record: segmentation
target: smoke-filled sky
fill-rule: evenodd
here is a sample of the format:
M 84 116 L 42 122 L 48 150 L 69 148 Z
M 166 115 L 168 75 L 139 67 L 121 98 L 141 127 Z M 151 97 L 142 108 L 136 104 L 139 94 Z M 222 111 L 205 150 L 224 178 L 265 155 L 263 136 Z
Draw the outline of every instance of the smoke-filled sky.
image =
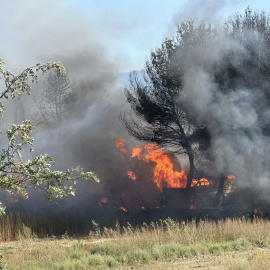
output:
M 141 69 L 144 65 L 145 57 L 154 49 L 159 46 L 164 38 L 175 34 L 176 25 L 181 21 L 191 19 L 217 23 L 223 20 L 237 11 L 242 12 L 249 4 L 252 9 L 270 11 L 270 3 L 263 0 L 251 0 L 247 1 L 233 0 L 212 1 L 208 0 L 173 0 L 167 1 L 163 0 L 133 1 L 118 0 L 114 1 L 106 0 L 45 0 L 41 1 L 27 0 L 1 0 L 0 20 L 1 26 L 0 32 L 1 38 L 0 50 L 2 56 L 10 67 L 27 66 L 42 60 L 57 60 L 53 56 L 61 54 L 70 54 L 88 49 L 96 50 L 96 54 L 107 57 L 109 61 L 114 62 L 119 72 Z
M 73 105 L 71 118 L 52 134 L 41 130 L 36 136 L 39 143 L 37 150 L 53 155 L 61 168 L 79 165 L 87 169 L 99 172 L 99 176 L 106 181 L 106 191 L 113 193 L 116 189 L 124 196 L 126 191 L 130 190 L 143 193 L 147 193 L 147 189 L 129 184 L 127 188 L 117 186 L 116 182 L 130 181 L 120 170 L 122 166 L 121 157 L 114 147 L 114 141 L 116 137 L 128 137 L 124 128 L 118 120 L 119 115 L 127 106 L 123 92 L 123 87 L 117 84 L 117 74 L 143 68 L 145 60 L 152 50 L 160 46 L 165 37 L 175 36 L 176 26 L 180 22 L 192 19 L 198 22 L 202 20 L 216 24 L 222 23 L 229 16 L 238 11 L 242 13 L 248 5 L 255 10 L 264 10 L 270 13 L 270 4 L 265 1 L 251 0 L 247 1 L 233 0 L 181 0 L 150 0 L 146 1 L 104 0 L 0 0 L 1 5 L 0 14 L 1 34 L 0 53 L 6 64 L 6 68 L 19 72 L 27 67 L 43 61 L 60 61 L 67 67 L 67 72 L 75 86 L 75 92 L 79 94 Z

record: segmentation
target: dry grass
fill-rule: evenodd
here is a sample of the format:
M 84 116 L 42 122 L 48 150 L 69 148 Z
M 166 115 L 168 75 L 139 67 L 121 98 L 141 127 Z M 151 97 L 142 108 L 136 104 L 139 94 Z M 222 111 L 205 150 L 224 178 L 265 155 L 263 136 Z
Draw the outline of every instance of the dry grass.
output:
M 259 270 L 257 269 L 267 270 L 269 269 L 270 261 L 270 250 L 266 249 L 259 248 L 255 248 L 252 250 L 240 252 L 238 251 L 229 252 L 219 255 L 221 256 L 210 255 L 206 255 L 183 259 L 175 261 L 165 262 L 157 262 L 152 265 L 141 267 L 135 267 L 132 269 L 141 270 L 161 270 L 166 269 L 175 270 L 179 269 L 184 270 L 190 270 L 194 269 L 207 270 L 211 269 L 214 270 Z M 121 269 L 130 269 L 130 267 L 125 267 Z
M 136 243 L 142 247 L 148 246 L 151 243 L 161 243 L 165 244 L 170 243 L 177 243 L 186 246 L 202 242 L 224 243 L 225 242 L 241 239 L 247 239 L 255 245 L 261 247 L 268 246 L 270 242 L 270 221 L 258 218 L 252 220 L 243 218 L 230 219 L 214 221 L 210 220 L 203 220 L 187 222 L 178 222 L 169 218 L 158 222 L 153 222 L 149 224 L 143 224 L 142 226 L 135 228 L 128 224 L 127 226 L 122 228 L 117 224 L 114 229 L 110 228 L 101 228 L 97 227 L 95 231 L 90 232 L 90 237 L 111 238 L 125 239 L 127 238 Z
M 145 224 L 139 227 L 133 227 L 129 224 L 122 228 L 117 221 L 113 228 L 100 227 L 97 223 L 93 222 L 93 228 L 90 232 L 88 237 L 73 239 L 65 233 L 59 240 L 52 236 L 41 240 L 33 234 L 31 229 L 22 224 L 19 233 L 13 235 L 11 229 L 4 231 L 3 224 L 8 225 L 11 219 L 6 219 L 5 223 L 1 223 L 0 229 L 1 239 L 10 236 L 15 237 L 17 241 L 0 243 L 0 248 L 4 255 L 4 263 L 8 263 L 8 269 L 107 269 L 112 268 L 121 269 L 130 269 L 131 266 L 138 270 L 143 265 L 147 265 L 147 269 L 163 269 L 162 266 L 167 265 L 165 269 L 266 269 L 269 264 L 270 228 L 270 221 L 258 218 L 253 220 L 241 219 L 229 219 L 217 221 L 205 220 L 186 222 L 178 222 L 169 218 L 162 221 Z M 20 222 L 15 217 L 14 224 L 20 224 Z

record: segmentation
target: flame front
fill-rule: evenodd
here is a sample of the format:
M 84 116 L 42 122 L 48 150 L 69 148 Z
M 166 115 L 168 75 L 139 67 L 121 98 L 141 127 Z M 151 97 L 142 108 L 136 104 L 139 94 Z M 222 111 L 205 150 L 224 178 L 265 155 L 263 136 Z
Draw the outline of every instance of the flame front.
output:
M 147 163 L 151 163 L 155 164 L 153 171 L 153 181 L 162 193 L 162 188 L 185 188 L 187 183 L 187 176 L 184 170 L 179 171 L 175 171 L 173 168 L 174 165 L 171 159 L 167 153 L 155 143 L 151 143 L 144 146 L 139 146 L 133 149 L 131 157 L 136 158 Z M 116 139 L 116 146 L 124 155 L 129 155 L 128 151 L 124 145 L 124 139 Z M 201 180 L 193 179 L 191 187 L 198 185 L 205 186 L 209 185 L 209 181 L 205 178 L 199 179 Z M 128 177 L 134 180 L 137 178 L 132 171 L 127 171 Z
M 143 147 L 141 146 L 133 149 L 131 157 L 136 157 L 140 160 L 142 160 L 148 163 L 155 163 L 153 174 L 153 180 L 157 185 L 161 192 L 163 187 L 172 188 L 185 188 L 187 181 L 187 177 L 185 171 L 173 171 L 173 163 L 166 152 L 159 148 L 157 144 L 151 143 L 153 144 L 147 144 Z
M 100 201 L 98 202 L 99 206 L 103 206 L 101 205 L 108 203 L 108 198 L 106 197 L 102 197 Z
M 202 186 L 207 186 L 211 183 L 207 180 L 209 179 L 203 178 L 202 178 L 199 180 L 193 179 L 191 187 L 192 186 L 198 185 L 197 186 L 199 185 Z
M 135 174 L 131 171 L 127 171 L 128 177 L 133 180 L 136 180 L 136 178 Z
M 115 142 L 117 149 L 125 155 L 129 155 L 129 154 L 128 150 L 124 147 L 124 139 L 117 138 L 115 141 Z
M 126 208 L 122 206 L 121 205 L 119 209 L 125 212 L 128 212 Z
M 226 180 L 225 181 L 225 182 L 230 184 L 233 183 L 234 179 L 235 181 L 235 176 L 233 175 L 228 175 Z

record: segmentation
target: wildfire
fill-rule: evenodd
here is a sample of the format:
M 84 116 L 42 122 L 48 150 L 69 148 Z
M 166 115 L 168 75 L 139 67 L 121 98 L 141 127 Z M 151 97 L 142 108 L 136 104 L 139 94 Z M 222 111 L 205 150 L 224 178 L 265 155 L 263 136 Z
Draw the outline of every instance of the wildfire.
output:
M 119 209 L 125 212 L 128 212 L 128 210 L 117 201 L 111 198 L 107 197 L 105 197 L 105 196 L 101 198 L 98 203 L 99 206 L 104 207 Z
M 226 180 L 225 181 L 225 182 L 230 184 L 235 180 L 235 176 L 233 175 L 228 175 Z
M 128 177 L 133 180 L 136 180 L 136 178 L 135 174 L 131 171 L 127 171 Z
M 153 180 L 157 185 L 161 192 L 163 187 L 172 188 L 184 188 L 186 185 L 187 177 L 184 171 L 179 172 L 173 170 L 173 163 L 167 154 L 163 150 L 159 148 L 157 144 L 146 144 L 145 146 L 141 146 L 133 149 L 131 157 L 136 157 L 140 160 L 142 160 L 148 163 L 154 163 L 156 164 L 154 168 L 153 175 Z
M 108 198 L 106 197 L 102 197 L 98 204 L 100 205 L 98 206 L 102 206 L 102 204 L 104 204 L 108 203 Z
M 205 178 L 201 178 L 200 180 L 193 179 L 192 184 L 192 186 L 198 185 L 203 186 L 207 186 L 211 183 Z
M 126 208 L 122 206 L 120 206 L 120 209 L 125 212 L 128 212 Z
M 100 202 L 105 203 L 109 202 L 108 201 L 108 198 L 106 197 L 102 197 Z
M 159 148 L 157 144 L 151 143 L 144 146 L 139 146 L 134 148 L 130 156 L 138 159 L 143 161 L 147 163 L 151 163 L 155 164 L 153 171 L 153 181 L 157 186 L 162 193 L 162 188 L 185 188 L 187 183 L 187 176 L 184 170 L 179 171 L 175 171 L 173 168 L 174 165 L 171 159 L 165 151 L 161 148 Z M 116 147 L 123 153 L 126 155 L 129 154 L 124 145 L 124 139 L 116 139 Z M 199 180 L 193 179 L 192 186 L 199 185 L 205 186 L 209 185 L 209 181 L 204 178 Z M 128 174 L 131 179 L 136 180 L 132 178 L 134 174 L 130 171 L 128 171 Z
M 124 139 L 121 139 L 117 138 L 115 142 L 117 149 L 125 155 L 129 155 L 129 154 L 128 150 L 124 147 Z

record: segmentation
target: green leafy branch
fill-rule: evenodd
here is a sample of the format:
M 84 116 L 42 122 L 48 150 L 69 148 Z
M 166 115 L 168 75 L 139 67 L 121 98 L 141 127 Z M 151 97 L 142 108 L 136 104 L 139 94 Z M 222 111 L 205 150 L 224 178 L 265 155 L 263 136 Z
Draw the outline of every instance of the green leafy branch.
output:
M 34 151 L 33 145 L 36 140 L 29 135 L 36 127 L 29 121 L 27 120 L 19 125 L 14 124 L 5 132 L 7 137 L 8 141 L 7 147 L 0 151 L 0 188 L 9 192 L 21 194 L 27 198 L 28 197 L 27 186 L 35 186 L 44 185 L 46 192 L 46 197 L 49 201 L 53 198 L 61 198 L 68 195 L 75 195 L 75 191 L 72 185 L 79 179 L 91 179 L 100 182 L 95 173 L 91 172 L 84 172 L 81 167 L 71 168 L 65 171 L 52 170 L 51 166 L 54 161 L 52 157 L 48 155 L 39 155 L 32 159 L 24 161 L 21 152 L 22 148 L 28 147 L 30 152 Z M 65 76 L 65 69 L 59 62 L 53 63 L 37 64 L 36 66 L 25 69 L 18 77 L 10 71 L 4 71 L 3 66 L 3 61 L 0 57 L 0 79 L 4 80 L 6 89 L 0 95 L 0 99 L 7 99 L 10 95 L 13 99 L 16 95 L 20 95 L 24 92 L 31 94 L 31 87 L 28 81 L 37 82 L 37 77 L 36 72 L 40 71 L 43 73 L 53 68 L 58 76 Z M 2 116 L 4 112 L 4 106 L 0 102 L 0 115 Z M 4 214 L 4 207 L 0 202 L 0 214 Z

